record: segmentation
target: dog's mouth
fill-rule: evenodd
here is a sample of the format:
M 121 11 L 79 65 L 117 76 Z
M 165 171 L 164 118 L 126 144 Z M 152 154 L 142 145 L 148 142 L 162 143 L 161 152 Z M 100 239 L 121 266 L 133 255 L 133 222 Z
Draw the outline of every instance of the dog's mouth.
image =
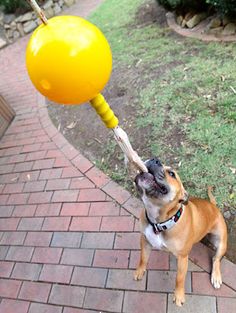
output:
M 137 187 L 140 192 L 144 189 L 148 195 L 155 197 L 157 197 L 161 195 L 165 195 L 169 192 L 169 188 L 165 181 L 165 172 L 163 167 L 161 163 L 158 159 L 152 159 L 147 161 L 145 165 L 146 165 L 149 172 L 147 173 L 141 173 L 136 176 L 135 182 Z

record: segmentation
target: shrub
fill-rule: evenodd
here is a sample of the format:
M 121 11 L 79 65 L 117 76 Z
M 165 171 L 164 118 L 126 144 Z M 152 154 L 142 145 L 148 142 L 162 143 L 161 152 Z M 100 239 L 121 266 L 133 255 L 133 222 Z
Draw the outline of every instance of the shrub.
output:
M 217 12 L 223 15 L 236 15 L 236 1 L 234 0 L 207 0 L 205 1 L 213 7 L 214 7 Z
M 206 0 L 157 0 L 158 3 L 163 6 L 167 9 L 169 10 L 186 11 L 191 10 L 200 11 L 204 10 L 206 6 L 205 1 Z
M 0 0 L 0 6 L 2 6 L 6 14 L 7 13 L 12 13 L 16 12 L 17 9 L 22 8 L 24 10 L 28 8 L 29 8 L 29 6 L 26 0 Z

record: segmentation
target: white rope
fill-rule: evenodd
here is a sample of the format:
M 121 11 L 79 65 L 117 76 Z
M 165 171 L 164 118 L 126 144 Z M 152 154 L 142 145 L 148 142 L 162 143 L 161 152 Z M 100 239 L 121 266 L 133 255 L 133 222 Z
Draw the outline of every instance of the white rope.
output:
M 48 23 L 48 21 L 44 13 L 35 0 L 27 0 L 31 6 L 32 8 L 36 13 L 44 24 L 47 25 Z
M 128 158 L 130 162 L 134 164 L 137 168 L 143 172 L 148 172 L 148 171 L 145 165 L 141 159 L 138 155 L 136 151 L 134 151 L 132 147 L 128 137 L 126 133 L 123 129 L 118 126 L 113 129 L 113 130 L 115 137 L 116 140 L 122 150 L 127 158 Z

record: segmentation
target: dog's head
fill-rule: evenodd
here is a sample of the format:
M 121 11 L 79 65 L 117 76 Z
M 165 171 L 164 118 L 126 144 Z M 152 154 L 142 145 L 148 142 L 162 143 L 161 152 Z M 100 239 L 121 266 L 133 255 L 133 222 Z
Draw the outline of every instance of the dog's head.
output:
M 148 173 L 141 173 L 136 176 L 135 181 L 138 191 L 144 203 L 148 200 L 151 205 L 160 207 L 167 205 L 171 203 L 177 203 L 179 202 L 186 203 L 188 199 L 188 195 L 184 188 L 179 176 L 171 167 L 164 166 L 159 159 L 154 158 L 144 162 L 148 170 Z

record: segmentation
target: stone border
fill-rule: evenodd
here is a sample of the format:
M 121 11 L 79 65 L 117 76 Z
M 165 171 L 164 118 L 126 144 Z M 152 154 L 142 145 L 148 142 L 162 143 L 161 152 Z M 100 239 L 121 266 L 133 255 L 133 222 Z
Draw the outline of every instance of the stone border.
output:
M 209 22 L 207 19 L 198 24 L 197 26 L 192 29 L 183 28 L 179 25 L 177 24 L 174 13 L 170 12 L 167 12 L 166 15 L 167 23 L 170 28 L 182 36 L 199 39 L 203 41 L 210 42 L 210 41 L 219 42 L 236 42 L 236 35 L 228 36 L 217 36 L 212 34 L 208 34 L 204 33 L 204 30 L 206 26 Z
M 23 37 L 31 32 L 42 23 L 36 14 L 32 11 L 31 11 L 17 17 L 13 14 L 5 14 L 0 15 L 0 26 L 3 26 L 5 38 L 0 38 L 0 48 L 2 48 L 9 44 L 14 42 L 21 37 Z M 47 18 L 50 18 L 61 13 L 65 9 L 73 5 L 77 0 L 47 0 L 42 7 L 43 10 Z

